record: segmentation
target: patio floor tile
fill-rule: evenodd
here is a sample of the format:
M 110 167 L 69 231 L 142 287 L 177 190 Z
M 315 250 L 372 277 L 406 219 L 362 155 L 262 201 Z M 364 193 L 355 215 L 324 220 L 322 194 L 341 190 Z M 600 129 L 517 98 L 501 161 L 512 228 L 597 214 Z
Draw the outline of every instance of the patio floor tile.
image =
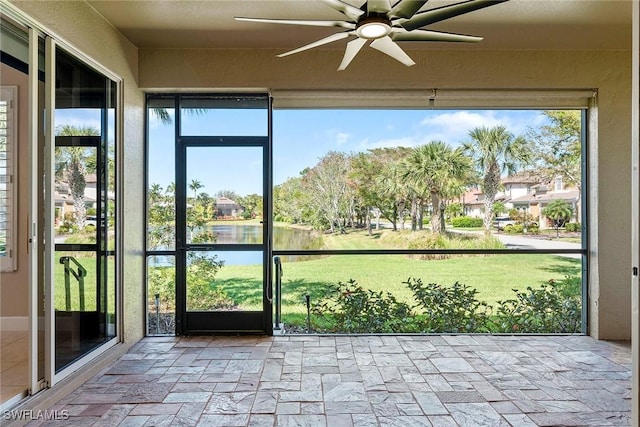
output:
M 101 426 L 349 426 L 503 426 L 522 427 L 554 425 L 619 426 L 630 425 L 631 393 L 631 355 L 629 343 L 598 341 L 586 336 L 492 336 L 488 335 L 398 336 L 342 336 L 286 335 L 273 337 L 148 337 L 133 346 L 127 354 L 54 405 L 51 409 L 67 411 L 70 417 L 64 425 Z M 36 421 L 31 426 L 58 426 L 55 421 Z

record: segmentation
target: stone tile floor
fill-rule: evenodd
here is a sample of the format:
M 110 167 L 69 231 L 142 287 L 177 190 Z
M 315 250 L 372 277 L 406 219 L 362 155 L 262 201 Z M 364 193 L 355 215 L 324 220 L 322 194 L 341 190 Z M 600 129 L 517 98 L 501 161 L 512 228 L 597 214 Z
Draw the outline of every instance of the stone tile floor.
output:
M 412 336 L 294 336 L 272 337 L 234 337 L 144 338 L 120 359 L 50 409 L 68 411 L 70 419 L 66 421 L 33 422 L 28 425 L 139 426 L 450 426 L 629 425 L 631 402 L 631 357 L 629 344 L 598 341 L 586 336 L 486 336 L 482 335 Z

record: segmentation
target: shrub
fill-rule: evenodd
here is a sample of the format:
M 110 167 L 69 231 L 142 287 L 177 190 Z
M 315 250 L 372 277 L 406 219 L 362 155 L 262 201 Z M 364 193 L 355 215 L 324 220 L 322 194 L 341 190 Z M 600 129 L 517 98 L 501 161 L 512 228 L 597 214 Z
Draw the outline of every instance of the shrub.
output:
M 438 233 L 426 232 L 428 233 L 423 233 L 409 241 L 407 245 L 407 249 L 445 249 L 449 247 L 449 242 L 446 236 Z M 441 254 L 434 254 L 430 255 L 426 254 L 412 256 L 410 256 L 425 260 L 430 259 L 444 259 L 449 258 L 449 255 Z
M 580 292 L 581 282 L 579 277 L 566 277 L 563 281 L 557 282 L 552 280 L 538 288 L 527 287 L 525 292 L 513 290 L 516 294 L 515 299 L 500 301 L 496 313 L 492 329 L 496 332 L 521 333 L 576 333 L 581 332 L 581 303 Z
M 479 235 L 452 234 L 449 237 L 449 248 L 456 249 L 504 249 L 505 245 L 496 237 L 492 235 L 487 235 L 483 234 Z
M 410 308 L 406 303 L 400 302 L 390 293 L 377 292 L 366 290 L 359 286 L 355 280 L 351 279 L 347 283 L 340 282 L 335 286 L 329 289 L 325 295 L 312 307 L 311 312 L 321 320 L 320 328 L 330 332 L 349 333 L 390 333 L 411 331 L 412 318 Z
M 504 227 L 504 231 L 509 234 L 522 234 L 524 230 L 524 226 L 521 224 L 509 224 Z
M 462 217 L 456 217 L 451 219 L 451 225 L 458 228 L 462 228 L 483 227 L 483 218 L 479 218 L 464 216 Z
M 215 276 L 224 263 L 215 256 L 209 256 L 202 253 L 189 252 L 188 256 L 187 277 L 188 288 L 187 293 L 187 306 L 189 310 L 204 310 L 227 309 L 235 307 L 233 299 L 221 288 L 215 285 Z M 156 267 L 148 269 L 148 292 L 150 296 L 160 294 L 160 310 L 164 312 L 175 312 L 175 267 Z
M 571 222 L 565 224 L 565 230 L 568 232 L 576 232 L 581 231 L 581 223 L 577 222 L 573 222 L 572 224 Z
M 311 312 L 315 317 L 315 329 L 320 332 L 351 333 L 477 333 L 481 332 L 518 333 L 579 333 L 581 329 L 581 281 L 579 277 L 568 277 L 560 281 L 551 280 L 537 288 L 529 287 L 524 291 L 513 290 L 516 298 L 499 302 L 495 310 L 485 302 L 478 300 L 478 290 L 457 282 L 450 286 L 444 286 L 434 283 L 424 284 L 420 279 L 410 278 L 404 283 L 413 293 L 415 304 L 411 306 L 396 299 L 391 293 L 364 289 L 353 280 L 332 287 L 313 305 Z
M 416 318 L 417 326 L 420 332 L 433 333 L 454 332 L 487 332 L 490 308 L 486 303 L 477 300 L 478 291 L 456 281 L 452 286 L 443 286 L 433 283 L 424 284 L 420 279 L 409 278 L 405 283 L 409 289 L 413 292 L 416 304 L 413 308 L 419 308 L 420 311 Z

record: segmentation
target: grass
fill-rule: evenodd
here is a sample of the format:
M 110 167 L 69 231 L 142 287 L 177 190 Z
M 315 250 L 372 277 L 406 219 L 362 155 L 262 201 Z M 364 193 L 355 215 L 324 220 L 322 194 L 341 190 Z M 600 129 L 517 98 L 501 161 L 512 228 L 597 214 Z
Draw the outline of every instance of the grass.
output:
M 312 305 L 333 285 L 353 278 L 363 287 L 375 291 L 392 292 L 398 299 L 411 303 L 413 298 L 411 291 L 402 283 L 410 277 L 419 278 L 425 283 L 434 282 L 443 285 L 452 284 L 457 281 L 479 290 L 479 299 L 491 304 L 514 297 L 513 289 L 524 290 L 529 286 L 537 287 L 551 279 L 562 279 L 567 275 L 581 275 L 581 260 L 551 255 L 506 254 L 485 256 L 452 256 L 447 259 L 431 260 L 422 260 L 407 256 L 371 255 L 338 255 L 283 264 L 282 309 L 284 320 L 303 319 L 306 313 L 305 296 L 310 294 Z M 230 266 L 222 267 L 216 279 L 216 284 L 222 287 L 244 309 L 261 310 L 262 286 L 260 266 Z M 404 231 L 379 230 L 370 235 L 364 230 L 324 236 L 324 248 L 339 249 L 387 248 L 402 247 L 417 234 Z
M 284 263 L 283 268 L 282 299 L 283 312 L 305 313 L 305 295 L 310 294 L 312 302 L 318 300 L 331 285 L 353 279 L 366 288 L 376 291 L 390 292 L 400 299 L 408 302 L 412 302 L 412 295 L 402 282 L 411 277 L 420 278 L 425 282 L 433 282 L 444 285 L 459 282 L 475 288 L 480 292 L 479 298 L 490 304 L 514 297 L 513 289 L 524 290 L 528 286 L 537 287 L 551 279 L 562 279 L 568 275 L 580 275 L 580 260 L 549 255 L 513 254 L 509 255 L 475 256 L 459 256 L 441 260 L 418 260 L 403 256 L 333 256 L 307 261 Z M 260 309 L 262 290 L 259 266 L 224 266 L 218 275 L 215 283 L 223 287 L 226 292 L 245 309 Z
M 57 310 L 66 310 L 66 298 L 64 265 L 59 263 L 60 256 L 73 256 L 87 272 L 84 278 L 84 287 L 85 311 L 95 311 L 97 302 L 96 295 L 96 257 L 85 256 L 81 253 L 76 253 L 56 252 L 54 268 L 54 282 L 55 286 L 54 307 Z M 114 313 L 115 301 L 115 287 L 114 264 L 113 259 L 109 259 L 107 266 L 108 282 L 107 310 L 111 313 Z M 80 300 L 78 280 L 70 273 L 69 282 L 71 311 L 80 311 Z M 72 261 L 68 266 L 77 272 L 78 268 Z
M 447 259 L 433 260 L 422 260 L 406 256 L 366 255 L 330 256 L 295 262 L 285 262 L 283 266 L 282 301 L 282 310 L 285 321 L 303 323 L 306 314 L 305 295 L 310 295 L 312 305 L 332 286 L 353 279 L 367 289 L 392 293 L 401 300 L 412 303 L 412 294 L 403 283 L 410 277 L 420 278 L 425 283 L 431 282 L 446 285 L 457 281 L 475 288 L 480 292 L 479 298 L 490 304 L 514 297 L 513 289 L 524 290 L 528 286 L 536 287 L 552 279 L 561 279 L 569 275 L 580 275 L 581 267 L 579 260 L 550 255 L 507 254 L 486 256 L 454 256 Z M 217 275 L 215 284 L 221 287 L 245 310 L 262 310 L 262 265 L 228 265 L 223 267 Z M 405 246 L 409 240 L 421 234 L 406 231 L 376 230 L 370 236 L 365 229 L 342 234 L 324 235 L 324 247 L 334 249 L 390 248 Z M 88 272 L 85 281 L 85 298 L 86 310 L 94 310 L 96 298 L 95 280 L 96 272 L 96 258 L 73 254 Z M 55 308 L 61 310 L 65 309 L 64 280 L 64 269 L 63 264 L 55 263 Z M 79 309 L 76 280 L 71 277 L 72 309 Z M 113 279 L 113 262 L 109 261 L 109 273 Z M 67 253 L 58 253 L 57 259 Z

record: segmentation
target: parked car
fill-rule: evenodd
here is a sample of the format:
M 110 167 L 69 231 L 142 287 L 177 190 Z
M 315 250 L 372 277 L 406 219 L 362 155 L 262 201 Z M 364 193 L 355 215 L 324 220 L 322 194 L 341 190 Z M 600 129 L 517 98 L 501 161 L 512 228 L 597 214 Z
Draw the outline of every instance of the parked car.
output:
M 493 222 L 493 227 L 497 229 L 498 230 L 503 230 L 505 226 L 510 225 L 515 225 L 517 221 L 510 219 L 512 218 L 506 217 L 496 217 Z
M 91 226 L 96 227 L 97 223 L 97 219 L 95 215 L 87 215 L 85 221 L 85 226 Z

